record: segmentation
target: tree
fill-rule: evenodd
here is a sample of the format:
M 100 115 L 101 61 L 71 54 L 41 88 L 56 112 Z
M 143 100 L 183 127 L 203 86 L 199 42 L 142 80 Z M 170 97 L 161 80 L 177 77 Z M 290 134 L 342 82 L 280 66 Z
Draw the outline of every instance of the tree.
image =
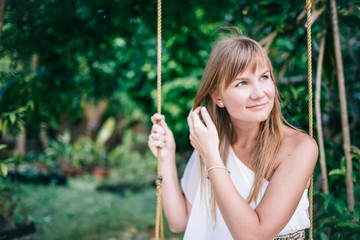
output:
M 333 28 L 334 41 L 334 45 L 336 58 L 336 66 L 339 88 L 341 115 L 342 130 L 344 146 L 344 152 L 346 160 L 347 167 L 346 172 L 346 179 L 347 201 L 348 207 L 350 211 L 354 211 L 354 190 L 352 178 L 352 170 L 353 168 L 352 163 L 352 159 L 350 151 L 350 139 L 348 119 L 348 115 L 346 98 L 345 83 L 343 66 L 341 50 L 340 43 L 340 38 L 336 6 L 335 0 L 330 0 L 331 8 L 331 16 Z

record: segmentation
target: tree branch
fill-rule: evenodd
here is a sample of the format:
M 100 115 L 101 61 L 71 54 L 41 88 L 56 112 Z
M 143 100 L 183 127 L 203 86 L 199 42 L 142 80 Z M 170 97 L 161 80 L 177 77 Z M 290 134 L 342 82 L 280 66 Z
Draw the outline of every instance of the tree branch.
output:
M 325 153 L 323 135 L 322 125 L 321 110 L 320 102 L 321 98 L 321 77 L 323 60 L 325 47 L 325 39 L 326 33 L 324 30 L 323 37 L 322 35 L 320 46 L 318 60 L 317 64 L 316 81 L 316 87 L 315 106 L 317 129 L 318 140 L 320 153 L 320 162 L 322 181 L 323 192 L 326 194 L 329 194 L 328 180 L 327 175 L 327 170 L 326 166 Z

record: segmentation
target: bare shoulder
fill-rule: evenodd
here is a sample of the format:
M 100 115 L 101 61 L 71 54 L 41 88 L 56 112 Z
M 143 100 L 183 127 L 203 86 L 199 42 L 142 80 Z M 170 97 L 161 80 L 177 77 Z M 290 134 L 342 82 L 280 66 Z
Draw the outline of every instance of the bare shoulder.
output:
M 284 147 L 290 147 L 295 150 L 295 149 L 300 148 L 306 147 L 307 148 L 312 148 L 307 150 L 309 150 L 313 149 L 313 150 L 317 149 L 317 144 L 315 140 L 307 134 L 295 129 L 289 128 L 291 127 L 284 127 L 283 137 L 283 141 Z
M 285 126 L 283 133 L 283 139 L 280 150 L 281 158 L 283 162 L 283 160 L 290 161 L 301 161 L 302 164 L 308 164 L 311 166 L 315 165 L 318 155 L 318 146 L 315 140 L 307 134 L 295 129 L 290 128 Z

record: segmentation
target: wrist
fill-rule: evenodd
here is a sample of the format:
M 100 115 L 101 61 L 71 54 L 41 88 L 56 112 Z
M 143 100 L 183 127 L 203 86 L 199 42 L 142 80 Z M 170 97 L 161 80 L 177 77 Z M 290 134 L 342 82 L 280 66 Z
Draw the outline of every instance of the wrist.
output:
M 176 167 L 175 153 L 171 154 L 166 155 L 166 157 L 162 158 L 161 159 L 161 167 L 162 169 L 166 169 L 166 171 L 173 169 L 175 167 Z
M 225 166 L 220 156 L 220 155 L 219 151 L 214 151 L 204 156 L 204 160 L 206 167 L 206 168 L 210 168 L 216 166 L 221 166 L 225 167 Z

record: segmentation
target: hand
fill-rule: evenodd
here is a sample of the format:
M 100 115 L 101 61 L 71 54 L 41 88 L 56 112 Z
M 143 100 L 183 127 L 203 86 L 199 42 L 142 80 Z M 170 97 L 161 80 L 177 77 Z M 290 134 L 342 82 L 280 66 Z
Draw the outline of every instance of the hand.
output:
M 161 148 L 161 160 L 164 161 L 167 159 L 170 159 L 170 156 L 175 155 L 176 146 L 172 131 L 169 129 L 165 121 L 165 117 L 162 115 L 155 113 L 151 118 L 151 120 L 153 124 L 148 140 L 148 145 L 151 151 L 156 158 L 157 156 L 157 148 Z
M 216 155 L 214 154 L 219 154 L 219 139 L 217 130 L 206 108 L 199 105 L 195 110 L 191 110 L 187 120 L 189 125 L 190 133 L 190 140 L 193 147 L 198 151 L 200 155 L 204 157 L 205 163 L 208 166 L 207 162 L 210 157 Z M 203 119 L 203 122 L 200 118 L 200 112 Z

